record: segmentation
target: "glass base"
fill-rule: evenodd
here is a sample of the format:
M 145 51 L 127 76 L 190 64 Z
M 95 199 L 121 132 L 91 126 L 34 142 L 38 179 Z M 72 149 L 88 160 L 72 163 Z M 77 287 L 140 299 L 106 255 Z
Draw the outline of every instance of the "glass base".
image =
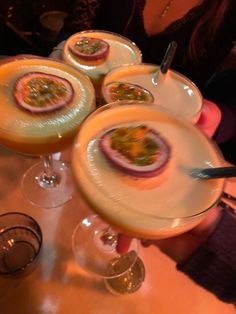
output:
M 140 289 L 145 278 L 145 269 L 144 265 L 142 261 L 138 256 L 133 266 L 128 269 L 125 273 L 119 276 L 112 278 L 108 278 L 104 279 L 107 289 L 114 294 L 130 294 L 135 292 Z M 117 268 L 120 265 L 116 265 Z
M 41 181 L 43 173 L 43 166 L 42 162 L 37 163 L 27 170 L 22 179 L 21 186 L 22 192 L 24 196 L 31 204 L 44 208 L 53 208 L 58 207 L 64 204 L 71 199 L 74 191 L 74 187 L 73 176 L 69 167 L 63 162 L 53 160 L 53 170 L 56 175 L 55 179 L 52 183 L 54 184 L 45 184 Z

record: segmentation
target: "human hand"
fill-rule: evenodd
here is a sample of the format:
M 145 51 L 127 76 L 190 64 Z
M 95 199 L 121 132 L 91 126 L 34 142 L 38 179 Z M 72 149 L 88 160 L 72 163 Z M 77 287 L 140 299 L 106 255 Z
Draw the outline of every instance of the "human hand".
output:
M 205 99 L 203 99 L 203 105 L 201 114 L 199 119 L 197 123 L 196 124 L 208 137 L 212 137 L 217 129 L 220 123 L 222 115 L 220 110 L 217 105 L 213 102 L 209 100 Z
M 145 247 L 152 245 L 156 246 L 158 248 L 178 263 L 182 262 L 188 258 L 199 246 L 205 242 L 215 229 L 218 223 L 221 216 L 222 206 L 218 206 L 211 209 L 208 213 L 205 218 L 201 223 L 191 230 L 183 234 L 173 237 L 164 239 L 156 240 L 141 240 L 142 245 Z M 223 206 L 225 204 L 231 207 L 231 211 L 236 211 L 236 177 L 227 179 L 222 198 Z M 120 253 L 124 253 L 127 249 L 132 239 L 131 237 L 121 234 L 120 233 L 118 240 L 117 251 Z M 225 165 L 229 165 L 227 162 Z
M 147 247 L 151 245 L 158 247 L 161 251 L 167 255 L 172 259 L 178 263 L 184 262 L 187 259 L 196 251 L 198 247 L 204 243 L 215 229 L 219 220 L 221 216 L 221 207 L 216 207 L 211 209 L 203 221 L 198 225 L 194 228 L 187 232 L 174 237 L 158 240 L 142 240 L 143 247 Z
M 164 239 L 156 240 L 141 240 L 142 246 L 147 247 L 153 245 L 160 249 L 164 253 L 166 254 L 178 263 L 182 262 L 188 258 L 209 236 L 215 228 L 220 218 L 221 208 L 216 206 L 215 208 L 211 209 L 204 220 L 198 225 L 196 227 L 185 233 L 177 236 Z M 119 234 L 117 248 L 118 253 L 122 253 L 126 252 L 132 239 L 131 237 L 121 234 Z
M 236 178 L 230 178 L 228 179 L 227 179 L 225 187 L 224 192 L 221 198 L 221 205 L 227 208 L 232 212 L 235 214 L 236 214 Z

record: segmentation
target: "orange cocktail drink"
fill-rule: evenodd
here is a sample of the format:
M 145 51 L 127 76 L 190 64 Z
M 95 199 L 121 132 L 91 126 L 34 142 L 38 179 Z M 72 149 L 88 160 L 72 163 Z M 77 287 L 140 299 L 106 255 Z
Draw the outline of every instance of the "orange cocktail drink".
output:
M 217 203 L 223 191 L 224 179 L 204 180 L 194 179 L 190 174 L 192 168 L 219 167 L 222 163 L 222 158 L 216 146 L 207 138 L 189 121 L 171 114 L 164 108 L 151 103 L 129 102 L 117 102 L 103 106 L 85 120 L 76 139 L 72 157 L 73 170 L 79 187 L 94 211 L 98 213 L 101 217 L 127 234 L 137 237 L 146 238 L 163 238 L 173 236 L 191 229 L 203 219 L 209 209 Z M 145 166 L 147 170 L 141 172 L 143 165 L 143 159 L 131 169 L 132 159 L 125 163 L 128 150 L 132 155 L 141 149 L 128 138 L 129 143 L 124 143 L 125 131 L 138 127 L 150 129 L 152 134 L 157 134 L 166 144 L 160 152 L 160 156 L 167 152 L 169 156 L 164 160 L 165 166 L 157 173 L 152 165 Z M 123 132 L 118 146 L 125 144 L 125 154 L 121 156 L 122 149 L 117 151 L 116 145 L 106 146 L 106 152 L 114 157 L 110 163 L 103 150 L 101 144 L 106 136 L 117 130 Z M 153 150 L 153 143 L 147 145 Z M 140 165 L 140 171 L 136 168 Z
M 1 101 L 0 110 L 0 142 L 7 147 L 18 152 L 35 155 L 56 152 L 63 150 L 67 145 L 71 143 L 82 121 L 94 108 L 94 92 L 92 84 L 86 76 L 82 73 L 70 66 L 63 63 L 44 58 L 27 58 L 23 59 L 16 59 L 1 65 L 0 70 L 0 97 Z M 56 110 L 45 112 L 32 112 L 23 108 L 17 104 L 14 95 L 14 90 L 17 80 L 23 76 L 32 73 L 41 73 L 56 76 L 66 80 L 70 83 L 74 92 L 71 101 L 65 106 Z
M 152 96 L 153 102 L 164 107 L 174 114 L 188 119 L 193 123 L 197 122 L 200 116 L 202 107 L 202 97 L 201 93 L 195 84 L 185 76 L 172 70 L 168 70 L 167 74 L 162 74 L 158 65 L 141 63 L 142 64 L 130 65 L 126 65 L 115 69 L 109 72 L 104 79 L 102 89 L 102 96 L 106 103 L 113 101 L 117 98 L 119 100 L 126 100 L 132 97 L 132 90 L 130 85 L 130 92 L 122 93 L 122 90 L 116 89 L 116 93 L 109 87 L 116 82 L 121 83 L 133 84 L 134 86 L 133 90 L 137 89 L 137 87 L 141 87 Z
M 0 66 L 0 143 L 12 150 L 25 154 L 42 156 L 42 162 L 36 163 L 24 174 L 21 186 L 23 194 L 32 204 L 46 208 L 57 207 L 68 201 L 72 196 L 74 188 L 70 167 L 60 160 L 53 160 L 52 154 L 61 151 L 71 144 L 83 120 L 95 107 L 95 95 L 93 86 L 88 77 L 76 69 L 64 63 L 45 58 L 28 56 L 10 58 Z
M 105 75 L 111 70 L 122 65 L 127 64 L 139 64 L 142 60 L 142 56 L 141 52 L 135 43 L 134 43 L 127 38 L 115 33 L 105 31 L 97 30 L 90 30 L 77 33 L 73 35 L 66 41 L 63 52 L 63 59 L 69 64 L 82 71 L 88 75 L 92 81 L 96 90 L 97 94 L 100 95 L 100 91 L 101 85 Z M 81 38 L 91 38 L 105 41 L 108 45 L 108 52 L 106 56 L 98 59 L 94 58 L 94 60 L 88 59 L 81 56 L 76 55 L 69 47 L 76 45 Z

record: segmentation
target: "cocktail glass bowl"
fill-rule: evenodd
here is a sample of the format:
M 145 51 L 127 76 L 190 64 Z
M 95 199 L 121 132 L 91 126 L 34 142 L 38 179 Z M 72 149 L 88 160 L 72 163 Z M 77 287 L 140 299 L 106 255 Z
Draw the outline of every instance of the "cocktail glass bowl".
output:
M 104 78 L 102 86 L 102 97 L 106 104 L 115 101 L 114 97 L 119 97 L 116 95 L 112 95 L 108 88 L 109 84 L 113 82 L 121 82 L 134 84 L 143 87 L 153 95 L 154 103 L 162 106 L 169 110 L 173 114 L 183 117 L 189 120 L 193 123 L 197 122 L 200 116 L 202 107 L 202 97 L 201 93 L 195 84 L 185 76 L 177 72 L 170 69 L 166 74 L 162 74 L 158 65 L 145 63 L 140 64 L 126 65 L 118 67 L 110 71 Z M 121 98 L 117 100 L 126 100 Z
M 126 64 L 139 64 L 142 60 L 142 54 L 136 44 L 125 37 L 115 33 L 102 30 L 87 30 L 74 34 L 68 38 L 65 44 L 63 51 L 63 59 L 69 64 L 82 71 L 89 76 L 93 83 L 96 91 L 97 97 L 100 97 L 100 91 L 102 82 L 105 75 L 111 70 L 116 67 Z M 104 60 L 92 61 L 86 61 L 79 58 L 72 53 L 69 48 L 69 44 L 76 42 L 77 38 L 81 37 L 87 37 L 98 38 L 104 40 L 108 43 L 110 47 L 108 56 Z
M 224 179 L 205 180 L 193 179 L 190 174 L 192 168 L 218 167 L 222 165 L 223 161 L 222 155 L 216 145 L 188 120 L 172 114 L 164 108 L 151 103 L 122 101 L 108 104 L 98 109 L 94 112 L 84 121 L 76 138 L 72 154 L 72 167 L 79 187 L 92 209 L 106 221 L 126 234 L 136 237 L 154 239 L 167 238 L 184 232 L 192 228 L 202 221 L 207 213 L 220 199 L 225 181 Z M 152 178 L 140 178 L 132 176 L 115 168 L 104 156 L 100 149 L 99 142 L 102 135 L 112 129 L 123 126 L 139 126 L 144 125 L 150 128 L 160 135 L 168 144 L 170 148 L 169 159 L 162 172 Z
M 72 143 L 82 121 L 95 107 L 95 99 L 94 88 L 88 77 L 81 72 L 70 66 L 65 63 L 45 58 L 28 57 L 20 58 L 16 57 L 1 65 L 1 75 L 0 73 L 1 85 L 0 94 L 2 101 L 1 106 L 0 125 L 0 143 L 12 150 L 21 153 L 36 156 L 41 156 L 43 161 L 32 166 L 25 174 L 21 185 L 23 193 L 30 202 L 35 205 L 46 208 L 58 207 L 66 202 L 72 197 L 74 186 L 70 169 L 63 161 L 53 161 L 52 154 L 62 150 Z M 14 88 L 17 81 L 22 75 L 35 72 L 49 74 L 60 77 L 70 82 L 73 89 L 73 96 L 70 103 L 59 109 L 49 112 L 36 113 L 28 111 L 17 104 L 14 97 Z

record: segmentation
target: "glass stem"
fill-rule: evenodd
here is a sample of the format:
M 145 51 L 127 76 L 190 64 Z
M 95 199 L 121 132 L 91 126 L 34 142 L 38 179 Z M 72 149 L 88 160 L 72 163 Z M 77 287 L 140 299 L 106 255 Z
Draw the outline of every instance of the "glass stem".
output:
M 46 188 L 54 188 L 59 184 L 60 180 L 60 178 L 58 174 L 54 172 L 53 163 L 53 158 L 52 154 L 46 154 L 48 155 L 44 155 L 41 157 L 43 162 L 43 172 L 39 178 L 39 183 L 41 187 Z
M 104 245 L 108 245 L 112 247 L 116 247 L 117 243 L 117 235 L 115 234 L 110 226 L 107 227 L 107 228 L 102 231 L 101 239 Z

